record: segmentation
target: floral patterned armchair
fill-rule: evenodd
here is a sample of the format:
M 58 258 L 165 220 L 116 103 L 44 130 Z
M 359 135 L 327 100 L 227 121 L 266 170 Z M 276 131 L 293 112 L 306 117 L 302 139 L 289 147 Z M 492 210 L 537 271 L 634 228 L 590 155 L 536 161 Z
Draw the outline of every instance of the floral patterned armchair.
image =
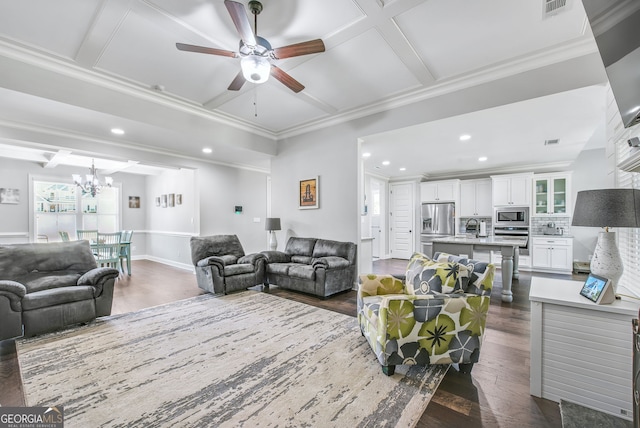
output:
M 362 334 L 366 338 L 376 355 L 386 375 L 393 375 L 396 365 L 458 364 L 461 372 L 469 373 L 478 359 L 486 322 L 495 270 L 494 265 L 442 253 L 436 253 L 433 260 L 420 253 L 416 253 L 410 258 L 405 280 L 389 275 L 361 275 L 357 295 L 358 319 Z

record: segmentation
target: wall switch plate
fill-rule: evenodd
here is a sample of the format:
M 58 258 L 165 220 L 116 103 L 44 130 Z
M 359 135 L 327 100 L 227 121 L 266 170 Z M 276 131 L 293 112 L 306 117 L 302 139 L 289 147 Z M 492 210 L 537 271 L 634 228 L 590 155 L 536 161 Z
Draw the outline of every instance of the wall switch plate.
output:
M 253 220 L 254 223 L 260 223 L 261 219 L 258 217 L 254 217 Z

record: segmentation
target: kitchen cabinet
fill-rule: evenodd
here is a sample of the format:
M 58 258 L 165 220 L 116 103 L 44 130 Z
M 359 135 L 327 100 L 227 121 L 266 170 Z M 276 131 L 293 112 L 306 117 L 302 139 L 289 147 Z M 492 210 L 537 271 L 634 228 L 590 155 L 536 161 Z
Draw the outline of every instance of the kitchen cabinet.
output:
M 558 272 L 571 273 L 572 269 L 573 253 L 573 242 L 572 238 L 565 238 L 549 235 L 549 237 L 532 237 L 532 266 L 534 270 L 554 272 Z
M 460 185 L 460 180 L 443 180 L 445 181 L 422 182 L 420 184 L 421 202 L 442 202 L 446 201 L 449 202 L 454 201 L 452 202 L 458 201 Z
M 515 174 L 509 175 L 492 176 L 492 197 L 494 206 L 524 206 L 529 207 L 531 203 L 531 190 L 533 174 Z
M 571 177 L 570 173 L 562 173 L 560 174 L 535 174 L 533 182 L 533 192 L 534 196 L 533 203 L 534 207 L 533 216 L 568 216 L 572 213 L 570 204 L 571 198 Z
M 475 216 L 484 217 L 492 217 L 493 213 L 492 196 L 492 183 L 490 179 L 481 179 L 477 180 L 464 180 L 460 182 L 460 217 L 471 217 Z

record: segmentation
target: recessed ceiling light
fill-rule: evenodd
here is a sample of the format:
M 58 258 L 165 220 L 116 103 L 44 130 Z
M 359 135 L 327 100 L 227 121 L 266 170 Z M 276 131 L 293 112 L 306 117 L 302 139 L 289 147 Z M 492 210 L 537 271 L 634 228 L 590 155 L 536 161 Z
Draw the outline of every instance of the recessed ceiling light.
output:
M 124 130 L 123 130 L 119 128 L 112 128 L 111 131 L 113 134 L 118 135 L 123 135 L 125 133 Z
M 488 160 L 489 159 L 485 156 L 481 156 L 483 157 L 479 157 L 478 160 L 478 161 L 483 162 Z
M 466 141 L 472 138 L 471 137 L 471 136 L 467 134 L 464 134 L 459 137 L 460 141 Z
M 202 151 L 204 153 L 209 154 L 213 152 L 214 151 L 210 148 L 203 148 Z
M 404 167 L 399 168 L 400 171 L 406 171 L 406 168 Z
M 363 158 L 367 158 L 371 156 L 371 153 L 367 152 L 363 153 L 362 156 Z
M 390 161 L 386 160 L 382 162 L 382 165 L 387 166 L 390 164 Z

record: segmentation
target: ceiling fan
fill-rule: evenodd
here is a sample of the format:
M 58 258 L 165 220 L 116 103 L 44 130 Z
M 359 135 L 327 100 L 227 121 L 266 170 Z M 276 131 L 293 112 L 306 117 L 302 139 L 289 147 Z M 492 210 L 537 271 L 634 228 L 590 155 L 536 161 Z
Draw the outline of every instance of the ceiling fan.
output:
M 325 51 L 325 47 L 321 38 L 273 49 L 267 40 L 257 35 L 257 16 L 262 11 L 263 7 L 259 1 L 249 1 L 248 6 L 254 17 L 254 25 L 255 33 L 252 29 L 243 4 L 235 1 L 225 0 L 224 3 L 240 36 L 239 48 L 237 52 L 180 43 L 176 43 L 176 47 L 180 50 L 228 57 L 241 58 L 241 70 L 231 83 L 227 90 L 239 91 L 245 82 L 264 83 L 270 75 L 298 94 L 305 87 L 287 73 L 269 61 L 311 54 Z

